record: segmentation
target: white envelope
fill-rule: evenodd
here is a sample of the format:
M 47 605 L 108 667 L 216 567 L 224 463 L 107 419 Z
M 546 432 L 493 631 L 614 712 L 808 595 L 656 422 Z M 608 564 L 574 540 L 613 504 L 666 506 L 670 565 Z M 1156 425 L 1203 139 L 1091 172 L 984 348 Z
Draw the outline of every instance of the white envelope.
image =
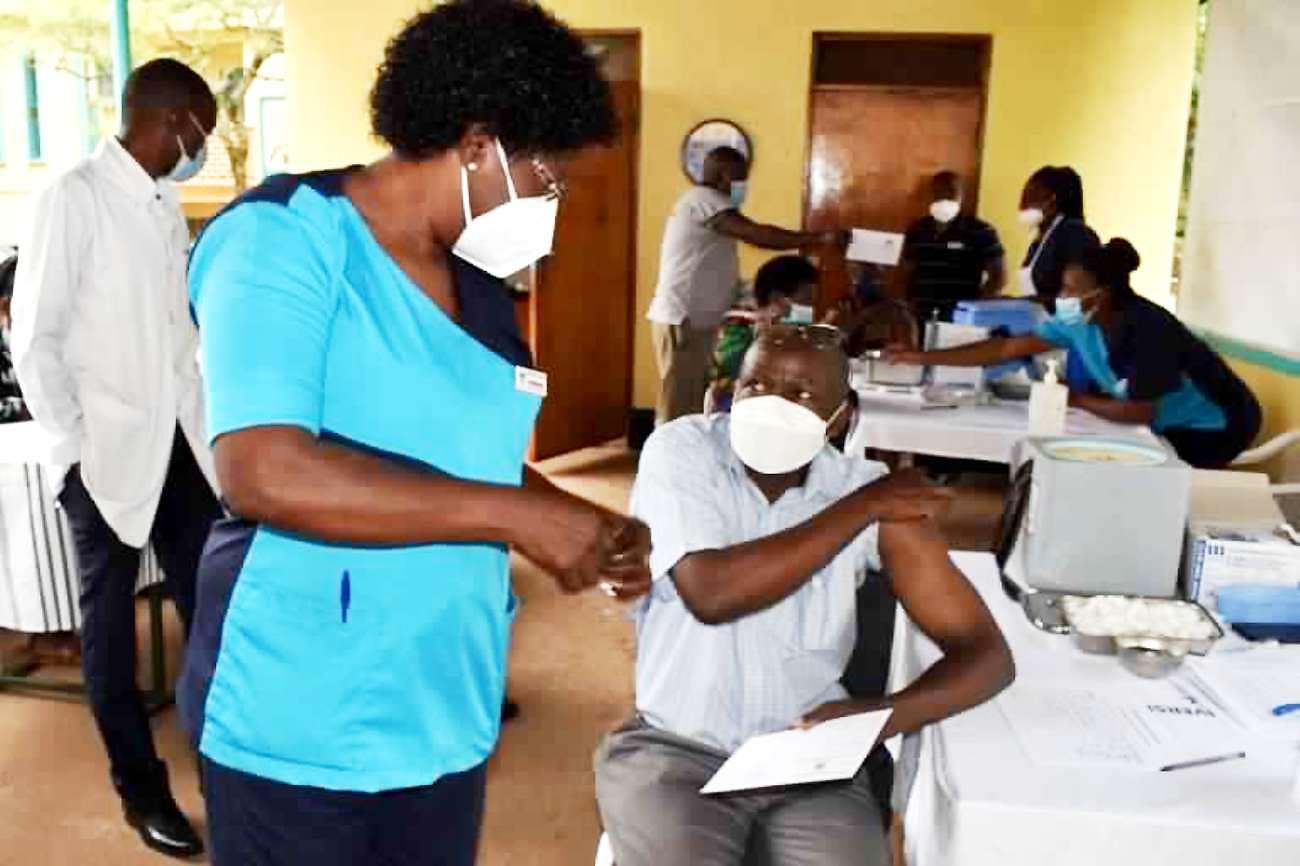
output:
M 848 780 L 854 777 L 863 764 L 892 713 L 889 708 L 842 717 L 805 729 L 797 729 L 757 736 L 746 741 L 724 764 L 701 790 L 702 795 Z
M 900 259 L 904 242 L 904 234 L 854 228 L 851 232 L 851 240 L 846 252 L 846 258 L 850 260 L 890 266 L 897 265 Z

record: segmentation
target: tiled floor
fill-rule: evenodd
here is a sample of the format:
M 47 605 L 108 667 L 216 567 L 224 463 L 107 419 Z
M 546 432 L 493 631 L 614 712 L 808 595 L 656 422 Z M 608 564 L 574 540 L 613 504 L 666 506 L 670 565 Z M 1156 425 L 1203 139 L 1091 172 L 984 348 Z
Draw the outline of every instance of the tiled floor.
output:
M 522 717 L 506 726 L 499 749 L 491 764 L 488 803 L 480 862 L 489 866 L 585 866 L 591 862 L 599 829 L 592 794 L 591 753 L 601 734 L 628 714 L 632 699 L 632 632 L 620 606 L 595 592 L 574 598 L 561 595 L 546 576 L 522 560 L 514 568 L 516 590 L 523 601 L 512 647 L 510 692 L 522 707 Z M 78 703 L 4 694 L 0 694 L 0 866 L 115 866 L 166 862 L 144 849 L 119 818 L 118 804 L 107 780 L 106 763 L 85 708 Z M 634 457 L 621 448 L 606 447 L 559 458 L 543 466 L 557 483 L 611 507 L 624 507 L 634 467 Z M 955 547 L 987 549 L 1002 496 L 995 480 L 965 487 L 945 527 Z M 172 709 L 156 719 L 156 737 L 183 807 L 192 815 L 202 815 L 193 766 Z M 175 671 L 179 650 L 178 630 L 172 622 L 168 631 L 170 670 Z

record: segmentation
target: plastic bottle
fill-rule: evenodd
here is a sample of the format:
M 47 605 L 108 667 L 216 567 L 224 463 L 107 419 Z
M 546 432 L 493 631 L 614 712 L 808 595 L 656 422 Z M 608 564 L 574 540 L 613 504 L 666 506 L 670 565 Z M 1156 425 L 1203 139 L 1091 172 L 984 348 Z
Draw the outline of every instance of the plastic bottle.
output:
M 1029 403 L 1029 435 L 1034 436 L 1058 436 L 1064 434 L 1068 404 L 1069 391 L 1068 387 L 1060 383 L 1057 371 L 1057 361 L 1050 360 L 1043 380 L 1032 385 Z

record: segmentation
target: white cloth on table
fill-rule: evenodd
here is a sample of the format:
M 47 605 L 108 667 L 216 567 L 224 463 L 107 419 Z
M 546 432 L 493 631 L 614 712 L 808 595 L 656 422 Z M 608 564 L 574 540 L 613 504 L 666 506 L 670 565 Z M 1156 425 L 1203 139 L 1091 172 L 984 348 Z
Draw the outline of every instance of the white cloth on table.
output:
M 185 284 L 188 234 L 173 184 L 152 179 L 111 135 L 91 154 L 36 195 L 16 275 L 12 312 L 12 359 L 30 414 L 55 439 L 55 448 L 67 465 L 80 461 L 83 483 L 109 525 L 127 545 L 143 548 L 154 520 L 179 422 L 202 470 L 215 490 L 215 472 L 206 439 L 201 385 L 197 362 L 197 333 L 190 316 Z M 57 494 L 64 474 L 51 472 L 48 479 Z
M 1014 446 L 1028 436 L 1028 403 L 1021 401 L 999 401 L 991 404 L 926 409 L 919 394 L 898 395 L 863 389 L 859 391 L 859 407 L 856 423 L 846 442 L 846 453 L 861 454 L 866 448 L 1009 464 Z M 1146 427 L 1117 424 L 1073 408 L 1067 415 L 1067 433 L 1072 435 L 1101 436 L 1155 440 L 1154 434 Z
M 66 467 L 43 465 L 51 461 L 50 441 L 33 422 L 0 425 L 0 628 L 26 632 L 48 632 L 74 630 L 80 626 L 79 581 L 71 530 L 51 491 L 50 473 L 62 473 Z M 163 580 L 151 547 L 145 549 L 136 591 Z
M 905 741 L 895 802 L 903 813 L 909 866 L 1039 866 L 1048 859 L 1055 866 L 1188 866 L 1192 864 L 1286 864 L 1300 862 L 1300 807 L 1288 795 L 1299 754 L 1294 743 L 1253 743 L 1245 759 L 1167 773 L 1138 773 L 1086 768 L 1041 767 L 1030 762 L 995 701 L 927 728 Z M 1046 677 L 1097 684 L 1130 676 L 1113 657 L 1086 656 L 1067 639 L 1034 630 L 1017 605 L 1003 595 L 992 555 L 960 553 L 953 558 L 976 587 L 1006 634 L 1023 682 Z M 894 688 L 907 683 L 938 658 L 938 650 L 911 625 L 904 625 L 894 647 Z M 1300 671 L 1300 648 L 1288 648 L 1289 664 Z M 1226 664 L 1231 655 L 1215 651 Z
M 839 682 L 856 640 L 856 592 L 868 572 L 879 568 L 878 527 L 868 527 L 797 591 L 769 608 L 724 625 L 705 625 L 695 619 L 679 595 L 670 572 L 684 556 L 698 551 L 725 548 L 778 533 L 805 522 L 845 496 L 886 474 L 882 465 L 848 457 L 827 446 L 814 458 L 804 485 L 787 491 L 776 503 L 770 503 L 752 481 L 729 445 L 729 415 L 689 416 L 659 427 L 644 446 L 629 511 L 647 523 L 655 541 L 649 562 L 655 585 L 637 608 L 638 637 L 636 707 L 648 724 L 657 728 L 731 753 L 751 736 L 783 730 L 819 704 L 848 696 Z

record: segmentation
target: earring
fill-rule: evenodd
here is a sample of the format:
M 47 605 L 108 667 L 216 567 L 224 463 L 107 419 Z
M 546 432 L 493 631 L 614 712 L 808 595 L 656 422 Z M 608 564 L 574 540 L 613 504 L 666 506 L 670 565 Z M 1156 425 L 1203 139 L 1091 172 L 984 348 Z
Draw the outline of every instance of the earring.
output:
M 472 172 L 476 172 L 478 169 L 478 164 L 475 162 L 471 162 L 466 165 L 468 171 Z

